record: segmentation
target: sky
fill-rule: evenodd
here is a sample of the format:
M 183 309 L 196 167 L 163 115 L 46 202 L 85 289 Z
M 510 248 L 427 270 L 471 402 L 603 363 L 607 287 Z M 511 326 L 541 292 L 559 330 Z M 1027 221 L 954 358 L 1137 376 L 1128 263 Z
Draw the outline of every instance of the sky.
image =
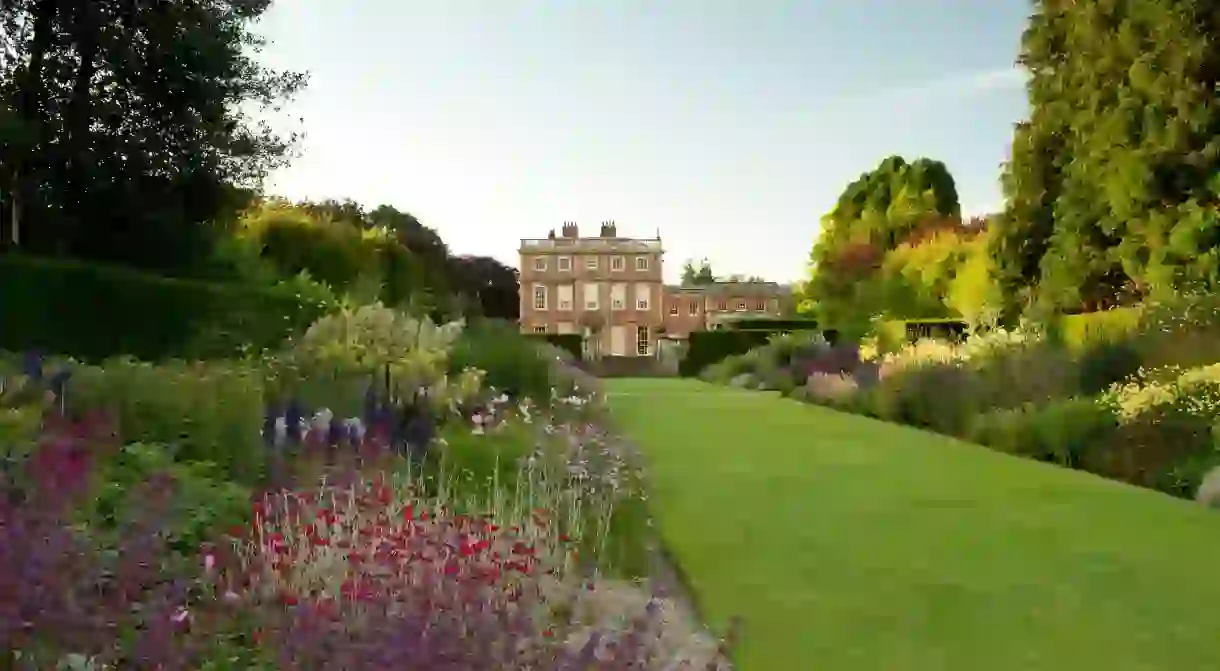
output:
M 541 238 L 571 219 L 594 235 L 601 220 L 615 220 L 619 236 L 662 237 L 667 280 L 677 279 L 684 259 L 708 259 L 717 275 L 744 274 L 784 282 L 802 279 L 822 217 L 848 183 L 889 155 L 942 160 L 954 175 L 965 214 L 984 214 L 1000 207 L 999 166 L 1008 157 L 1013 125 L 1027 115 L 1023 73 L 1014 64 L 1029 0 L 281 0 L 277 0 L 256 29 L 271 42 L 260 56 L 269 67 L 310 72 L 310 86 L 274 120 L 283 127 L 305 132 L 298 159 L 272 176 L 268 191 L 294 199 L 351 198 L 371 208 L 382 203 L 410 212 L 441 235 L 453 253 L 487 255 L 517 267 L 520 238 Z

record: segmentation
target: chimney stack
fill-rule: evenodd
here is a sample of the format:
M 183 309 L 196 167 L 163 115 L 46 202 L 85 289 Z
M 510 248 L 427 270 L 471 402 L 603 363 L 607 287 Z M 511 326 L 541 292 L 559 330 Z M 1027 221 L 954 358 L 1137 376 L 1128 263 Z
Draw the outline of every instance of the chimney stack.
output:
M 564 222 L 562 226 L 561 233 L 562 237 L 565 238 L 574 239 L 579 238 L 579 231 L 576 222 L 573 221 L 569 222 Z
M 601 222 L 601 226 L 600 237 L 605 238 L 616 238 L 617 234 L 615 222 L 611 220 Z

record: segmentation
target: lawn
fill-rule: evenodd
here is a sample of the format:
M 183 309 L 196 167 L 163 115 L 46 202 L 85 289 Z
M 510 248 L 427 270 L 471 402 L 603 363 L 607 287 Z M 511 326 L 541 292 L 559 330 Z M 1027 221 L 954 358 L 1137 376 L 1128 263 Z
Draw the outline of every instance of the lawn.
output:
M 688 576 L 707 619 L 719 628 L 735 613 L 747 624 L 738 662 L 747 671 L 826 669 L 834 671 L 939 670 L 1150 670 L 1211 668 L 1220 657 L 1220 589 L 1216 561 L 1220 554 L 1220 514 L 1189 503 L 1075 472 L 1010 457 L 932 434 L 798 403 L 772 394 L 716 387 L 688 380 L 609 380 L 613 414 L 651 459 L 655 513 L 667 544 Z

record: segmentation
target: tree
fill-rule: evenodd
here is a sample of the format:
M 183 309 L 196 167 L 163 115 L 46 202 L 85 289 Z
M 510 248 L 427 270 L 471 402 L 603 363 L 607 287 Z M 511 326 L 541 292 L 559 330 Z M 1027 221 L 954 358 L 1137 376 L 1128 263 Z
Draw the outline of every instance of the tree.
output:
M 900 157 L 892 156 L 882 161 L 876 169 L 864 174 L 847 186 L 833 210 L 822 218 L 821 230 L 810 254 L 811 274 L 803 289 L 804 300 L 817 307 L 817 318 L 823 323 L 847 333 L 866 328 L 872 315 L 883 309 L 885 291 L 877 282 L 885 257 L 930 218 L 960 219 L 960 207 L 954 180 L 943 163 L 924 158 L 908 163 Z
M 467 305 L 478 309 L 480 315 L 489 318 L 516 321 L 520 317 L 519 271 L 490 257 L 476 256 L 458 256 L 449 258 L 449 275 L 451 284 L 456 293 L 464 297 Z
M 685 286 L 707 285 L 715 283 L 716 279 L 712 270 L 710 263 L 707 259 L 702 259 L 696 267 L 694 260 L 688 259 L 683 266 L 681 283 Z
M 0 227 L 24 249 L 34 253 L 97 259 L 174 272 L 186 272 L 208 256 L 212 221 L 230 216 L 245 203 L 242 187 L 257 186 L 268 171 L 288 160 L 294 137 L 282 137 L 241 111 L 251 106 L 274 107 L 304 87 L 304 74 L 271 71 L 254 60 L 261 43 L 249 28 L 268 8 L 271 0 L 197 0 L 189 3 L 142 0 L 10 0 L 0 5 L 3 56 L 0 95 L 9 131 L 17 127 L 21 141 L 0 143 L 0 183 L 7 187 Z
M 1142 3 L 1037 1 L 1023 38 L 1019 61 L 1029 72 L 1030 119 L 1018 127 L 1003 181 L 1008 203 L 989 245 L 1009 312 L 1037 303 L 1044 309 L 1093 310 L 1151 293 L 1171 293 L 1188 284 L 1214 289 L 1220 281 L 1220 177 L 1220 111 L 1213 102 L 1220 75 L 1220 18 L 1212 3 L 1201 0 L 1150 0 Z

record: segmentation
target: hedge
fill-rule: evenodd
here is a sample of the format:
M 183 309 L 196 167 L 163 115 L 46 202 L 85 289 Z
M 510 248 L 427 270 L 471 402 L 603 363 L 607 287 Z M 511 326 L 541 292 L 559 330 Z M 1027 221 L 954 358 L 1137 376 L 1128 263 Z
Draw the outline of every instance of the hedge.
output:
M 818 322 L 813 319 L 779 319 L 757 318 L 745 318 L 726 323 L 730 330 L 764 330 L 776 332 L 791 331 L 814 330 L 818 328 Z
M 576 359 L 581 359 L 583 355 L 583 337 L 579 334 L 552 334 L 548 333 L 546 334 L 529 334 L 530 336 L 546 341 L 555 346 L 566 350 L 572 354 Z
M 706 367 L 733 355 L 744 353 L 756 347 L 766 344 L 773 332 L 760 330 L 716 330 L 714 331 L 695 331 L 689 335 L 687 352 L 679 366 L 679 373 L 683 376 L 695 376 Z
M 4 253 L 0 257 L 0 348 L 15 351 L 35 350 L 95 362 L 121 353 L 151 361 L 173 358 L 220 358 L 234 355 L 246 348 L 262 349 L 279 345 L 287 335 L 301 331 L 327 310 L 327 306 L 309 302 L 291 292 L 159 277 L 131 269 L 60 260 L 34 258 Z

